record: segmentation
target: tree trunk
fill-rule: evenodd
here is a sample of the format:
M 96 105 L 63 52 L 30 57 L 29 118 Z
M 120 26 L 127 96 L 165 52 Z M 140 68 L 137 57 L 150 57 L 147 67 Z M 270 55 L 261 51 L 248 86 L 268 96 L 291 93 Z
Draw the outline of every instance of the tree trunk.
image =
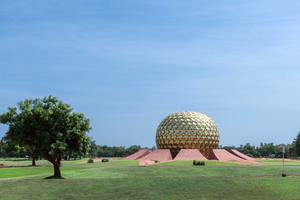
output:
M 54 173 L 53 177 L 56 178 L 62 178 L 60 168 L 60 162 L 55 162 L 54 164 L 53 162 L 54 169 Z
M 32 166 L 36 166 L 36 158 L 33 154 L 32 157 Z
M 52 163 L 54 168 L 54 172 L 53 176 L 48 177 L 45 179 L 63 179 L 63 176 L 62 178 L 60 169 L 61 165 L 61 155 L 58 155 L 57 158 L 54 157 L 48 154 L 47 153 L 46 158 L 47 160 Z

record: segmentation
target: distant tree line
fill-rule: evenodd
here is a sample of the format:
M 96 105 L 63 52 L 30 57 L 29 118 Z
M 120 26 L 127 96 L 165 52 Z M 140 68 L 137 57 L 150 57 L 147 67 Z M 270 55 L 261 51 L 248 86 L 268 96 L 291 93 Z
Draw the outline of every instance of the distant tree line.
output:
M 300 131 L 298 135 L 291 144 L 282 144 L 266 143 L 262 143 L 258 146 L 252 145 L 249 142 L 244 145 L 236 146 L 226 146 L 220 147 L 226 149 L 236 149 L 241 152 L 247 155 L 254 157 L 282 158 L 283 145 L 285 148 L 285 152 L 284 156 L 287 158 L 300 158 Z M 100 157 L 123 157 L 132 154 L 140 149 L 144 149 L 147 147 L 142 147 L 138 145 L 133 145 L 128 147 L 122 146 L 115 146 L 99 145 L 92 139 L 89 146 L 88 154 L 82 157 L 92 157 L 90 158 Z M 21 157 L 30 156 L 30 152 L 25 148 L 18 145 L 10 144 L 4 137 L 0 142 L 0 157 Z M 76 159 L 81 158 L 82 155 L 71 153 L 65 153 L 63 157 L 65 159 Z M 150 148 L 154 150 L 154 147 Z
M 144 149 L 147 147 L 142 147 L 138 145 L 133 145 L 128 147 L 120 146 L 113 146 L 101 145 L 97 145 L 95 141 L 92 141 L 90 145 L 89 156 L 93 158 L 98 157 L 123 157 L 132 154 L 136 152 L 140 149 Z
M 300 131 L 296 137 L 291 144 L 282 144 L 266 143 L 262 143 L 261 142 L 259 146 L 252 145 L 248 143 L 244 145 L 240 145 L 239 147 L 231 146 L 224 146 L 221 148 L 228 149 L 236 149 L 241 152 L 247 155 L 254 157 L 260 157 L 277 158 L 281 158 L 283 153 L 283 147 L 285 148 L 285 152 L 284 156 L 287 158 L 296 158 L 300 159 Z

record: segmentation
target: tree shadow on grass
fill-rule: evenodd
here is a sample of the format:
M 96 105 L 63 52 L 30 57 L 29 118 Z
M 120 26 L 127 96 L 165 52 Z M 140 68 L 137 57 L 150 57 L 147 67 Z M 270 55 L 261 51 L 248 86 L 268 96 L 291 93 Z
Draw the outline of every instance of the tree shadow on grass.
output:
M 65 178 L 61 176 L 61 177 L 54 176 L 51 176 L 43 178 L 46 179 L 65 179 Z
M 20 168 L 33 167 L 33 168 L 38 167 L 42 167 L 44 166 L 36 165 L 35 166 L 29 165 L 22 165 L 18 166 L 10 165 L 4 165 L 0 164 L 0 168 Z

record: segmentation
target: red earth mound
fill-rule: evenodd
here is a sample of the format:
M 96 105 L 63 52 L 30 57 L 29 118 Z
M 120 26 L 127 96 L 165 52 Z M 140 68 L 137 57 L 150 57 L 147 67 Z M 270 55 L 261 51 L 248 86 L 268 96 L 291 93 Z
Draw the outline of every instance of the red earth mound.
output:
M 174 159 L 175 160 L 207 160 L 207 158 L 206 158 L 202 155 L 198 149 L 181 149 L 180 151 Z
M 146 160 L 155 161 L 164 162 L 172 160 L 172 158 L 171 153 L 169 149 L 157 149 L 152 152 L 141 158 L 141 160 Z
M 245 160 L 248 160 L 255 161 L 255 159 L 240 152 L 234 149 L 231 149 L 231 152 L 235 155 Z
M 137 160 L 149 154 L 150 152 L 150 151 L 146 149 L 142 149 L 138 151 L 137 152 L 130 155 L 124 158 L 126 160 Z
M 213 149 L 213 154 L 212 158 L 223 162 L 232 161 L 240 161 L 245 160 L 241 158 L 236 156 L 233 154 L 229 152 L 224 149 Z

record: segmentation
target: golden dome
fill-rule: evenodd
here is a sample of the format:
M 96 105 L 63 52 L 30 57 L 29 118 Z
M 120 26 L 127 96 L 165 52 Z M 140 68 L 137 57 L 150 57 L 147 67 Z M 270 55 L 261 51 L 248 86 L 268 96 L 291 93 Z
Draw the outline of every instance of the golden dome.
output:
M 176 155 L 180 149 L 199 149 L 202 154 L 207 157 L 209 156 L 213 149 L 217 148 L 219 143 L 219 135 L 217 127 L 212 119 L 205 115 L 197 112 L 178 112 L 170 115 L 165 118 L 160 124 L 157 129 L 156 136 L 156 140 L 157 148 L 162 149 L 170 149 L 173 155 Z

